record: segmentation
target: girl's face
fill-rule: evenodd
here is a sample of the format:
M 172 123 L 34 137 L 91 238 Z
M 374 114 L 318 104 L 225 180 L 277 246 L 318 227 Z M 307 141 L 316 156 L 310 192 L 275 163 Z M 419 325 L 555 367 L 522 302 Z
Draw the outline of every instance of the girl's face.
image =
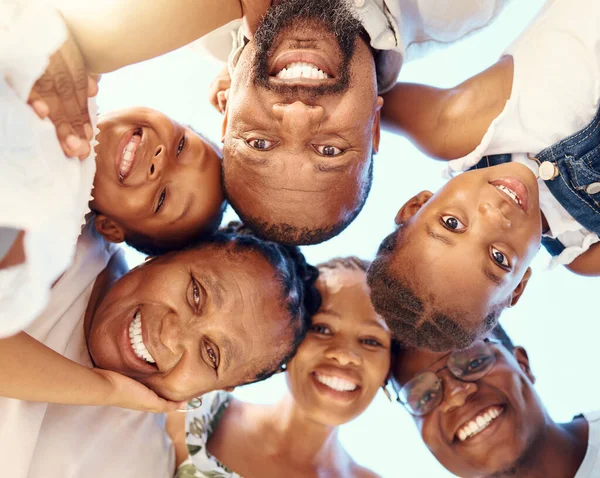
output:
M 100 116 L 96 162 L 97 168 L 94 184 L 92 208 L 99 211 L 101 220 L 95 222 L 99 231 L 112 242 L 120 242 L 128 234 L 137 233 L 156 240 L 160 243 L 178 245 L 185 242 L 204 230 L 215 218 L 223 206 L 224 198 L 220 182 L 221 168 L 221 154 L 194 132 L 159 112 L 148 108 L 137 107 L 116 111 Z
M 294 358 L 288 365 L 287 381 L 292 395 L 300 407 L 315 421 L 332 426 L 338 426 L 355 418 L 365 410 L 385 381 L 390 367 L 390 334 L 384 320 L 376 314 L 370 300 L 364 271 L 339 268 L 321 270 L 317 285 L 323 300 L 321 307 L 312 320 L 312 326 L 307 336 L 300 346 Z

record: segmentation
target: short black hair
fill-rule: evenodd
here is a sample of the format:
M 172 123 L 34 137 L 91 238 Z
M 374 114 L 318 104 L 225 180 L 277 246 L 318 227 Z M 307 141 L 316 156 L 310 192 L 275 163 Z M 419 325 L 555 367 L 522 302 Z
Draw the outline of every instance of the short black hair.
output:
M 399 272 L 397 268 L 392 271 L 392 262 L 394 255 L 400 252 L 404 238 L 403 225 L 398 230 L 387 236 L 381 244 L 376 257 L 368 271 L 368 282 L 371 292 L 371 300 L 376 311 L 385 319 L 394 339 L 405 345 L 417 348 L 426 348 L 440 353 L 467 347 L 486 332 L 494 328 L 505 305 L 505 303 L 494 305 L 475 330 L 471 331 L 461 326 L 461 317 L 467 316 L 469 312 L 448 310 L 436 304 L 433 299 L 424 297 L 417 290 L 416 281 L 410 270 Z M 406 268 L 410 269 L 410 258 L 406 258 Z
M 313 229 L 305 227 L 298 227 L 288 223 L 273 223 L 267 220 L 246 214 L 238 201 L 229 194 L 226 185 L 226 181 L 223 177 L 223 186 L 226 198 L 240 218 L 242 222 L 252 229 L 258 236 L 264 239 L 290 245 L 315 245 L 326 241 L 338 235 L 350 225 L 362 210 L 372 187 L 373 175 L 373 153 L 371 156 L 367 179 L 361 193 L 361 195 L 353 211 L 336 224 L 330 227 Z
M 282 287 L 281 300 L 286 306 L 290 315 L 290 325 L 293 336 L 292 342 L 283 355 L 256 372 L 252 383 L 263 380 L 281 370 L 284 365 L 292 359 L 308 330 L 312 317 L 321 305 L 321 296 L 315 285 L 318 275 L 318 270 L 313 266 L 307 263 L 299 247 L 282 245 L 275 242 L 263 240 L 255 236 L 253 231 L 236 221 L 220 229 L 212 238 L 211 242 L 217 247 L 230 247 L 238 251 L 253 251 L 264 257 L 275 270 L 277 279 Z

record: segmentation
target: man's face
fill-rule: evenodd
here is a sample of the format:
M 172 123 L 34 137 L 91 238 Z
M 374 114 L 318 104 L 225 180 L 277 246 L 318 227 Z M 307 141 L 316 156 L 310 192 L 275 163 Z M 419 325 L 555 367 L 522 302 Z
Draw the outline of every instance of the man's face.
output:
M 252 381 L 257 373 L 282 358 L 291 346 L 290 316 L 281 297 L 281 288 L 273 269 L 263 257 L 253 252 L 237 253 L 228 248 L 207 245 L 194 250 L 170 254 L 152 260 L 128 273 L 114 285 L 95 311 L 87 341 L 91 356 L 98 367 L 116 371 L 140 381 L 164 397 L 174 400 L 185 400 L 216 389 L 223 389 Z
M 447 368 L 437 373 L 443 384 L 443 400 L 440 405 L 427 415 L 421 417 L 413 416 L 424 442 L 439 462 L 453 474 L 467 478 L 502 475 L 514 471 L 533 449 L 545 426 L 546 412 L 533 386 L 534 378 L 529 368 L 529 363 L 524 349 L 517 347 L 513 355 L 501 345 L 492 344 L 497 363 L 486 376 L 474 382 L 463 382 L 452 375 Z M 447 355 L 411 348 L 402 352 L 396 365 L 394 376 L 401 387 L 419 373 L 427 370 L 435 372 L 446 365 Z M 487 426 L 482 426 L 483 421 L 497 415 Z
M 110 224 L 123 233 L 134 232 L 168 243 L 182 243 L 205 229 L 221 209 L 224 199 L 220 178 L 221 165 L 219 153 L 194 132 L 159 112 L 148 108 L 137 107 L 112 112 L 100 116 L 96 162 L 97 168 L 94 184 L 92 207 L 111 220 Z M 96 222 L 100 233 L 106 233 Z
M 440 307 L 463 319 L 458 325 L 465 331 L 464 335 L 481 334 L 483 320 L 494 306 L 511 300 L 512 293 L 521 293 L 528 275 L 528 267 L 539 248 L 541 237 L 541 219 L 537 183 L 533 174 L 523 165 L 511 163 L 464 173 L 454 178 L 434 195 L 424 192 L 414 198 L 398 212 L 397 222 L 402 223 L 403 244 L 395 249 L 403 252 L 392 257 L 392 268 L 407 274 L 407 264 L 410 263 L 411 277 L 418 283 L 422 296 L 432 297 Z
M 303 229 L 330 228 L 353 215 L 366 192 L 371 154 L 377 149 L 379 136 L 379 111 L 383 100 L 377 96 L 375 65 L 370 49 L 359 36 L 361 31 L 360 23 L 342 9 L 340 1 L 293 1 L 274 6 L 253 39 L 243 51 L 233 76 L 224 125 L 224 177 L 227 193 L 241 214 L 270 223 L 291 225 Z M 339 19 L 348 16 L 346 23 Z

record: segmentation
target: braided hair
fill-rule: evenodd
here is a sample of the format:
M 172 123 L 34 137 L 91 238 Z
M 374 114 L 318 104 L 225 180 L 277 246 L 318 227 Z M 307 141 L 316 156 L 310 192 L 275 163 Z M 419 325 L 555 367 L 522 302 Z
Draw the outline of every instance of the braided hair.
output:
M 229 246 L 238 251 L 254 251 L 266 259 L 276 272 L 276 278 L 282 287 L 281 298 L 284 302 L 291 317 L 290 325 L 293 332 L 293 340 L 290 348 L 279 361 L 271 364 L 257 374 L 254 381 L 264 380 L 282 369 L 285 364 L 294 356 L 298 347 L 306 335 L 312 318 L 321 305 L 321 296 L 315 285 L 319 273 L 317 268 L 307 263 L 305 258 L 298 246 L 284 245 L 278 243 L 257 238 L 251 230 L 239 222 L 235 221 L 222 227 L 215 233 L 211 242 L 218 247 Z

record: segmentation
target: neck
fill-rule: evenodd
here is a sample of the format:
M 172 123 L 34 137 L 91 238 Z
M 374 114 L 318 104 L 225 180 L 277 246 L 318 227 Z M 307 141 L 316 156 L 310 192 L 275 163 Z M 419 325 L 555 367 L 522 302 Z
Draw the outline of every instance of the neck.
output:
M 565 424 L 557 424 L 548 418 L 546 427 L 539 436 L 538 440 L 530 446 L 530 450 L 520 463 L 510 472 L 498 474 L 498 477 L 517 476 L 521 478 L 545 478 L 549 476 L 575 476 L 585 456 L 588 442 L 588 423 L 583 419 L 578 419 Z
M 265 415 L 265 424 L 269 431 L 265 445 L 269 454 L 283 457 L 291 463 L 297 463 L 303 467 L 309 466 L 315 469 L 322 469 L 339 468 L 348 461 L 349 457 L 339 442 L 338 437 L 337 427 L 325 425 L 315 421 L 300 408 L 289 392 L 279 403 L 268 409 Z

